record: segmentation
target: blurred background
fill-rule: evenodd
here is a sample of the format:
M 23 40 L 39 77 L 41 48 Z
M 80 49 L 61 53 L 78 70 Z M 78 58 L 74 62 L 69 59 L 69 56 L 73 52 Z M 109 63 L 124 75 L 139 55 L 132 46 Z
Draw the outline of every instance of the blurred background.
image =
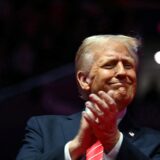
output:
M 134 108 L 131 113 L 135 118 L 137 123 L 142 126 L 148 126 L 160 130 L 160 102 L 159 98 L 160 92 L 160 64 L 158 54 L 155 60 L 155 55 L 160 49 L 160 0 L 154 0 L 150 1 L 144 0 L 114 0 L 110 1 L 102 0 L 44 0 L 25 0 L 21 1 L 17 0 L 0 0 L 0 127 L 0 142 L 1 146 L 0 151 L 0 159 L 5 160 L 11 160 L 15 158 L 20 147 L 24 134 L 24 129 L 27 121 L 32 115 L 55 114 L 70 114 L 79 111 L 83 108 L 83 102 L 79 99 L 74 76 L 74 58 L 77 50 L 82 41 L 85 37 L 97 34 L 125 34 L 141 38 L 143 45 L 140 54 L 140 64 L 138 72 L 138 85 L 136 98 L 130 108 Z

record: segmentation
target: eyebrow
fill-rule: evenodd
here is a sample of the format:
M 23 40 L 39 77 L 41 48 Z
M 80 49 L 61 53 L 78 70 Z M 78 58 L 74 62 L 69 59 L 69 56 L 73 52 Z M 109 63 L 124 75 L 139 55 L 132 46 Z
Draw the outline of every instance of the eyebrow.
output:
M 131 56 L 123 56 L 122 60 L 123 59 L 128 60 L 133 60 L 134 62 L 134 58 Z M 115 58 L 117 59 L 117 56 L 111 55 L 106 55 L 105 57 L 109 58 L 111 60 Z
M 111 55 L 108 56 L 109 55 L 105 56 L 105 59 L 103 56 L 103 59 L 100 59 L 99 64 L 103 64 L 110 61 L 117 61 L 117 57 L 115 60 L 115 56 Z M 136 62 L 133 60 L 135 59 L 129 56 L 126 56 L 122 58 L 122 61 L 127 61 L 131 63 L 132 63 Z M 107 56 L 107 60 L 106 59 Z

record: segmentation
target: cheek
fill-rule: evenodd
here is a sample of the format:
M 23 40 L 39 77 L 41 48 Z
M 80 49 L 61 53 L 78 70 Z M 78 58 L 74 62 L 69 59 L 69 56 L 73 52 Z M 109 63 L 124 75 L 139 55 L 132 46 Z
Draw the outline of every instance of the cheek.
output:
M 112 79 L 114 75 L 113 74 L 111 71 L 103 70 L 99 71 L 101 72 L 97 72 L 97 74 L 95 78 L 95 84 L 97 87 L 98 88 L 107 92 L 110 88 L 110 84 L 109 86 L 108 84 Z
M 136 83 L 137 80 L 136 73 L 135 71 L 131 71 L 127 73 L 128 77 L 132 82 L 133 84 Z
M 137 83 L 136 84 L 136 79 L 134 79 L 134 81 L 130 87 L 128 89 L 128 96 L 131 98 L 129 99 L 133 99 L 136 93 Z
M 136 89 L 136 83 L 134 83 L 129 89 L 129 94 L 131 94 L 135 95 Z
M 103 69 L 101 72 L 101 76 L 107 81 L 114 77 L 115 77 L 115 72 L 112 70 L 107 70 Z
M 104 88 L 108 83 L 108 81 L 109 83 L 114 76 L 112 72 L 110 71 L 105 70 L 101 69 L 103 70 L 99 70 L 99 72 L 97 72 L 96 77 L 97 82 L 98 80 L 99 85 L 103 86 Z
M 136 88 L 137 81 L 136 72 L 132 72 L 127 76 L 131 79 L 132 83 L 132 88 Z
M 106 81 L 106 77 L 108 77 L 102 70 L 98 70 L 94 69 L 93 71 L 92 69 L 91 80 L 92 84 L 91 82 L 91 88 L 92 92 L 96 92 L 105 88 L 103 88 L 105 85 Z

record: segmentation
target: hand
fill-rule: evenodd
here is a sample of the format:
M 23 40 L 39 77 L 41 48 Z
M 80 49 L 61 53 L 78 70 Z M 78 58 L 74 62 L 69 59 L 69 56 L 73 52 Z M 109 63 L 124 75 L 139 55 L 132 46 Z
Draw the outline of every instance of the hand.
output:
M 73 160 L 79 159 L 81 156 L 85 154 L 86 150 L 96 141 L 96 137 L 94 136 L 93 131 L 89 124 L 84 117 L 86 116 L 86 112 L 82 112 L 82 115 L 80 128 L 77 135 L 76 136 L 71 142 L 70 140 L 69 146 L 69 150 L 71 158 Z
M 89 101 L 86 102 L 86 106 L 89 110 L 91 112 L 87 114 L 86 113 L 85 118 L 89 124 L 92 128 L 95 135 L 101 142 L 103 145 L 105 149 L 105 151 L 109 152 L 115 145 L 119 139 L 120 133 L 117 126 L 117 122 L 118 112 L 117 105 L 113 97 L 115 96 L 114 93 L 115 95 L 114 91 L 110 91 L 107 93 L 106 93 L 103 91 L 99 91 L 98 94 L 91 94 L 89 97 Z

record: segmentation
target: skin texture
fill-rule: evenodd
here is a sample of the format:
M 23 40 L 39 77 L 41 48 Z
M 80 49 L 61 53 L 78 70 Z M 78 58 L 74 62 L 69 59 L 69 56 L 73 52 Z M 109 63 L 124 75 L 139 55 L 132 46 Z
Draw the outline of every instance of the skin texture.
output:
M 98 139 L 102 143 L 104 148 L 106 152 L 110 152 L 115 145 L 119 139 L 120 133 L 117 124 L 118 113 L 126 108 L 128 104 L 132 101 L 135 95 L 136 87 L 136 63 L 134 59 L 124 44 L 117 42 L 110 42 L 110 45 L 102 45 L 102 47 L 93 46 L 94 56 L 92 66 L 89 73 L 87 75 L 81 70 L 77 72 L 77 79 L 82 89 L 88 93 L 88 99 L 85 104 L 88 111 L 83 112 L 79 131 L 76 137 L 70 142 L 69 149 L 72 159 L 77 159 L 83 155 L 88 147 L 89 147 Z

